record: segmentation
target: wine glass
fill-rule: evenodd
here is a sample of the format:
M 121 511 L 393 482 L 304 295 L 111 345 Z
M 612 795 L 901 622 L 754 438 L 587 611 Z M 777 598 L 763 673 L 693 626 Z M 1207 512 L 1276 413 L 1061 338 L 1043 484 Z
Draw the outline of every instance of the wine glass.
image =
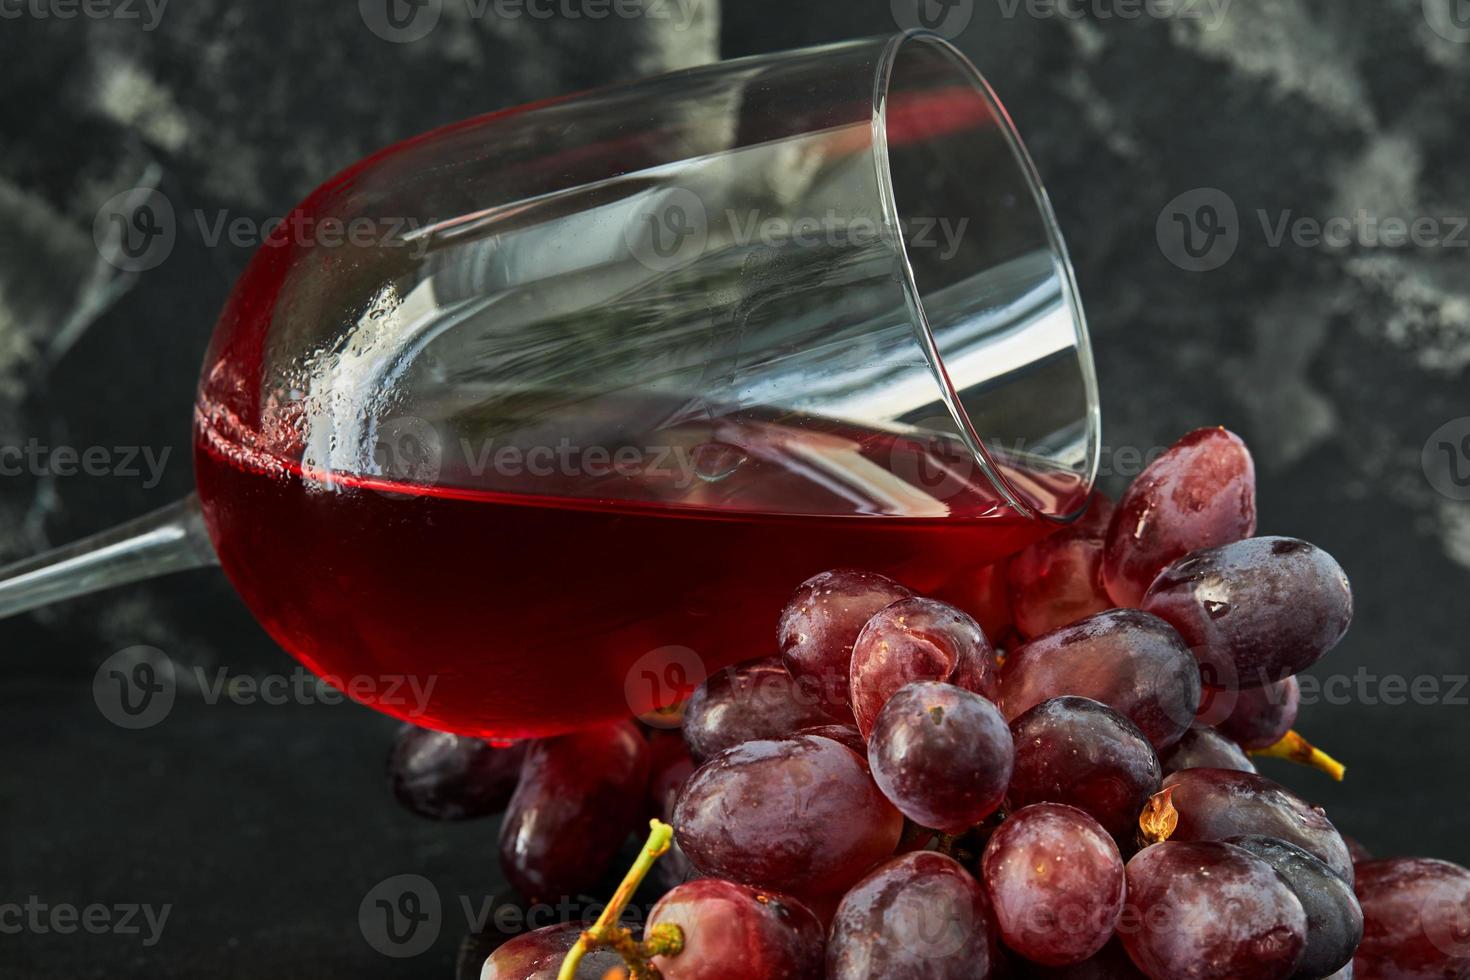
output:
M 400 143 L 350 167 L 313 192 L 259 249 L 226 302 L 203 365 L 194 411 L 196 494 L 155 514 L 0 572 L 0 615 L 217 560 L 266 631 L 305 665 L 363 702 L 430 727 L 498 738 L 537 736 L 668 705 L 718 666 L 773 653 L 776 615 L 796 584 L 828 566 L 868 567 L 940 596 L 963 576 L 1024 546 L 1083 509 L 1098 466 L 1099 410 L 1084 320 L 1066 251 L 1044 191 L 1010 120 L 977 70 L 942 38 L 914 33 L 721 63 L 470 119 Z

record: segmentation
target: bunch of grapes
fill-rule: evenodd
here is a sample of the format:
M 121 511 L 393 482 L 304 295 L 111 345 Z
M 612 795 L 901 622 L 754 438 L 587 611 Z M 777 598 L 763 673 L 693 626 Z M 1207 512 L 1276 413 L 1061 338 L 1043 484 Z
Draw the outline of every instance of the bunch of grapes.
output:
M 779 655 L 736 665 L 709 678 L 683 707 L 682 739 L 627 722 L 502 750 L 459 737 L 409 730 L 394 755 L 395 790 L 404 804 L 432 816 L 461 818 L 506 807 L 499 844 L 506 877 L 530 901 L 580 892 L 604 876 L 629 834 L 651 815 L 655 832 L 605 914 L 594 923 L 565 923 L 520 935 L 473 964 L 483 980 L 818 978 L 1261 980 L 1470 980 L 1470 870 L 1430 859 L 1373 860 L 1312 805 L 1256 771 L 1250 752 L 1296 759 L 1341 778 L 1342 767 L 1293 731 L 1300 697 L 1295 677 L 1338 643 L 1353 616 L 1348 580 L 1331 556 L 1300 539 L 1255 536 L 1255 474 L 1248 450 L 1236 436 L 1220 428 L 1192 432 L 1147 468 L 1115 505 L 1099 497 L 1079 521 L 946 593 L 957 605 L 938 602 L 874 572 L 837 569 L 798 586 L 778 624 Z M 638 934 L 616 918 L 656 859 L 664 889 Z

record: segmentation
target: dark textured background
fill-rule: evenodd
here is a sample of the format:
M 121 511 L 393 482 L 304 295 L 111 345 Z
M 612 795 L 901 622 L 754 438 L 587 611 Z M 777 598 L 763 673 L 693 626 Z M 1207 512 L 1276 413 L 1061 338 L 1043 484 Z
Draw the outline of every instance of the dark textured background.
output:
M 955 6 L 969 21 L 957 38 L 1006 100 L 1044 175 L 1071 245 L 1094 333 L 1109 448 L 1148 450 L 1199 424 L 1223 423 L 1245 435 L 1259 460 L 1261 531 L 1304 536 L 1337 554 L 1355 583 L 1359 614 L 1347 641 L 1314 673 L 1438 678 L 1447 692 L 1469 671 L 1470 505 L 1436 492 L 1419 461 L 1431 432 L 1470 411 L 1470 249 L 1456 219 L 1470 213 L 1470 29 L 1464 0 L 1233 0 L 1220 19 L 1123 15 L 1127 6 L 1086 0 L 1084 17 L 1036 16 L 999 0 Z M 463 0 L 447 0 L 439 28 L 418 43 L 392 44 L 372 35 L 353 2 L 189 0 L 168 6 L 154 31 L 123 19 L 0 18 L 0 443 L 170 449 L 164 478 L 0 477 L 0 555 L 15 558 L 102 528 L 187 493 L 189 409 L 197 368 L 214 316 L 250 250 L 207 243 L 186 230 L 164 264 L 136 276 L 100 261 L 91 228 L 101 203 L 125 188 L 154 183 L 177 207 L 261 218 L 282 212 L 334 170 L 385 143 L 461 117 L 662 68 L 893 30 L 889 0 L 685 0 L 673 17 L 599 21 L 466 16 Z M 161 943 L 146 949 L 138 936 L 0 935 L 0 977 L 445 976 L 464 920 L 457 896 L 476 902 L 497 887 L 493 824 L 431 826 L 400 812 L 384 794 L 380 762 L 393 725 L 356 706 L 214 707 L 183 697 L 163 725 L 128 733 L 103 720 L 90 697 L 93 671 L 114 650 L 146 642 L 181 662 L 257 675 L 291 670 L 217 573 L 206 570 L 78 601 L 0 624 L 6 661 L 0 695 L 0 901 L 173 904 Z M 1267 766 L 1377 851 L 1470 859 L 1464 828 L 1470 708 L 1459 702 L 1396 706 L 1370 695 L 1306 708 L 1301 727 L 1352 766 L 1347 784 Z M 444 933 L 430 953 L 394 960 L 372 951 L 358 929 L 357 907 L 373 884 L 400 871 L 428 875 L 446 901 Z M 1155 227 L 1170 201 L 1198 187 L 1236 206 L 1238 248 L 1218 269 L 1182 271 Z M 1431 218 L 1450 240 L 1411 247 L 1271 245 L 1258 212 L 1269 216 Z M 1121 461 L 1105 483 L 1115 491 L 1130 471 Z

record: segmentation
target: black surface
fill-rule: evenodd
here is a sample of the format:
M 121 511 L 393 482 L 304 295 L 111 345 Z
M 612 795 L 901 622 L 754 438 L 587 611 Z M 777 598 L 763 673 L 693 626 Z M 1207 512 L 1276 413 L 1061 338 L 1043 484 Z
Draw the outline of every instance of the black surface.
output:
M 1359 611 L 1347 640 L 1313 675 L 1434 677 L 1446 693 L 1467 673 L 1470 505 L 1438 494 L 1420 468 L 1424 440 L 1446 421 L 1469 414 L 1470 292 L 1466 247 L 1270 247 L 1255 214 L 1328 217 L 1358 213 L 1451 220 L 1470 211 L 1463 108 L 1470 93 L 1470 46 L 1437 35 L 1419 0 L 1234 1 L 1220 25 L 1089 15 L 1080 20 L 1003 15 L 1010 5 L 977 0 L 958 43 L 982 66 L 1013 113 L 1046 180 L 1071 245 L 1094 333 L 1110 450 L 1162 446 L 1193 425 L 1226 423 L 1251 443 L 1261 470 L 1261 532 L 1304 536 L 1336 554 L 1353 579 Z M 701 3 L 708 24 L 677 32 L 666 21 L 466 20 L 450 0 L 442 25 L 423 43 L 392 45 L 368 34 L 353 2 L 195 0 L 168 6 L 156 31 L 121 22 L 29 17 L 0 20 L 0 402 L 0 442 L 171 448 L 159 486 L 134 478 L 0 478 L 0 549 L 11 558 L 97 530 L 187 492 L 189 404 L 209 325 L 250 250 L 183 238 L 160 268 L 109 280 L 91 239 L 101 202 L 156 170 L 176 205 L 261 218 L 281 212 L 334 170 L 382 144 L 443 122 L 655 68 L 892 30 L 889 0 Z M 187 691 L 163 724 L 133 733 L 109 725 L 91 700 L 92 675 L 109 654 L 140 643 L 161 647 L 180 663 L 245 675 L 288 674 L 295 665 L 266 639 L 217 573 L 173 577 L 0 624 L 7 662 L 0 693 L 0 902 L 172 904 L 161 942 L 145 949 L 139 937 L 0 933 L 0 977 L 448 976 L 464 921 L 459 896 L 477 904 L 498 888 L 493 823 L 433 826 L 395 808 L 380 775 L 393 723 L 354 706 L 217 706 Z M 1470 859 L 1462 825 L 1470 735 L 1469 689 L 1435 705 L 1309 704 L 1300 727 L 1350 764 L 1347 783 L 1266 765 L 1376 851 Z M 441 938 L 429 952 L 403 959 L 379 955 L 358 928 L 358 907 L 373 884 L 398 873 L 426 874 L 447 902 Z M 1218 270 L 1186 273 L 1165 259 L 1155 224 L 1175 195 L 1200 187 L 1226 191 L 1241 215 L 1239 250 Z

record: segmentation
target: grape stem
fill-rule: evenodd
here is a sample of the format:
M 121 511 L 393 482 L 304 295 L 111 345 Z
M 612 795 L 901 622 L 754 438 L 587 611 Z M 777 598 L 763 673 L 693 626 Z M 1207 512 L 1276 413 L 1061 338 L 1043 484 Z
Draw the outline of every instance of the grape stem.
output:
M 1251 751 L 1252 755 L 1285 759 L 1324 772 L 1336 781 L 1343 781 L 1345 773 L 1345 766 L 1309 742 L 1295 730 L 1291 730 L 1277 742 L 1267 748 Z
M 669 850 L 674 828 L 657 819 L 650 821 L 650 834 L 643 848 L 596 922 L 581 934 L 561 965 L 556 980 L 573 980 L 585 954 L 592 948 L 609 947 L 618 951 L 628 965 L 632 980 L 659 980 L 660 974 L 650 961 L 653 956 L 678 954 L 683 948 L 683 932 L 677 925 L 666 923 L 655 927 L 644 942 L 635 941 L 630 930 L 618 924 L 625 909 L 655 862 Z

